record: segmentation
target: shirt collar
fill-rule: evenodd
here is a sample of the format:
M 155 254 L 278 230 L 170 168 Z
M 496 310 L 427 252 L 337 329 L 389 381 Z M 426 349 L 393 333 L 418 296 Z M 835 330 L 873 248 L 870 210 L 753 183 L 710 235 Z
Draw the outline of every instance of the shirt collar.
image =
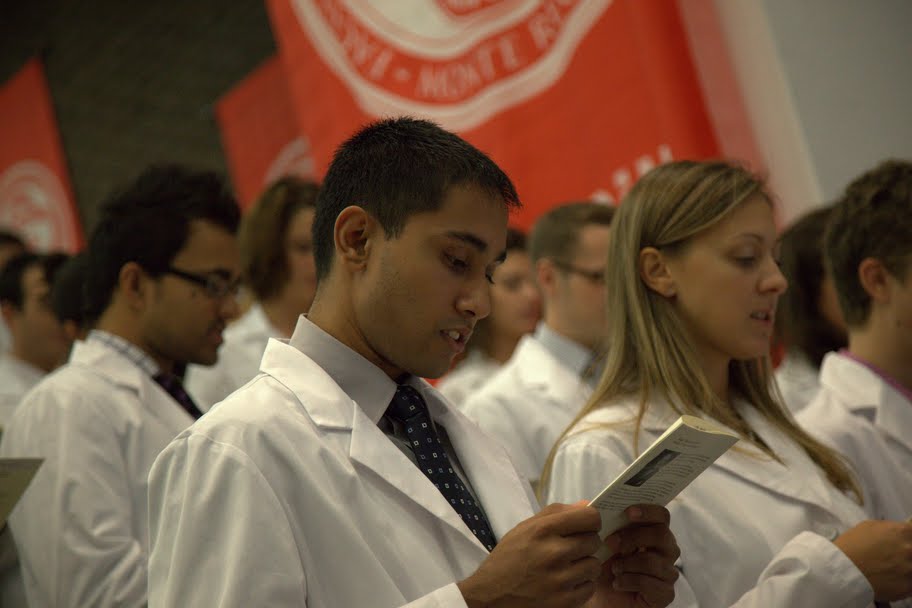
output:
M 592 361 L 593 353 L 588 349 L 576 342 L 556 332 L 541 321 L 535 331 L 534 336 L 544 348 L 565 366 L 578 375 L 582 373 Z
M 851 352 L 847 348 L 840 349 L 839 354 L 865 367 L 881 379 L 885 383 L 890 386 L 900 394 L 904 396 L 909 402 L 912 402 L 912 392 L 897 380 L 878 367 L 864 360 Z
M 161 369 L 157 362 L 138 346 L 120 336 L 101 330 L 96 329 L 90 331 L 86 339 L 87 342 L 93 342 L 102 344 L 120 353 L 147 374 L 153 378 L 160 373 Z
M 302 315 L 288 343 L 310 358 L 326 372 L 347 395 L 352 398 L 365 413 L 376 424 L 381 420 L 395 393 L 397 384 L 378 367 L 358 353 L 329 334 Z M 420 389 L 421 382 L 416 378 L 411 377 L 405 382 Z

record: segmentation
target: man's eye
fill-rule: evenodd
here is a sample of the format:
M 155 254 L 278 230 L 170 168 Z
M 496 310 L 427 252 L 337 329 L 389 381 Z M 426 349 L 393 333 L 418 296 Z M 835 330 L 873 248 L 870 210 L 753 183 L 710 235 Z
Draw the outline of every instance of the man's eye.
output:
M 452 270 L 459 272 L 465 272 L 469 267 L 468 262 L 464 260 L 447 254 L 446 259 L 448 264 Z
M 494 284 L 494 281 L 492 273 L 486 273 L 486 278 L 489 284 Z

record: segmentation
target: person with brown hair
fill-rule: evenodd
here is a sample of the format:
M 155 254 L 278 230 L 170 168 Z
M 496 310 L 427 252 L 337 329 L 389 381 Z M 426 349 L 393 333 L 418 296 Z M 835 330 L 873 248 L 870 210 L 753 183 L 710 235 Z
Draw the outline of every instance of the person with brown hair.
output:
M 559 434 L 572 420 L 591 392 L 592 369 L 604 337 L 605 315 L 605 287 L 604 271 L 610 226 L 614 212 L 613 207 L 591 202 L 576 202 L 558 206 L 548 211 L 537 220 L 532 230 L 529 249 L 544 304 L 544 317 L 532 334 L 523 337 L 509 361 L 478 391 L 469 397 L 464 407 L 464 412 L 505 447 L 520 471 L 535 487 L 548 454 Z
M 713 420 L 741 437 L 737 445 L 711 465 L 668 505 L 673 530 L 682 550 L 674 606 L 689 607 L 865 608 L 873 601 L 895 601 L 912 595 L 912 523 L 867 520 L 856 482 L 840 456 L 797 426 L 772 387 L 769 346 L 777 300 L 788 286 L 775 260 L 777 235 L 772 202 L 761 181 L 742 167 L 722 162 L 677 161 L 653 169 L 636 183 L 620 206 L 613 225 L 608 255 L 608 341 L 605 370 L 591 398 L 552 452 L 542 485 L 549 500 L 571 501 L 592 498 L 684 413 Z
M 825 355 L 844 347 L 847 339 L 845 323 L 841 313 L 832 279 L 825 270 L 823 244 L 825 228 L 833 210 L 832 206 L 826 206 L 808 213 L 797 220 L 780 235 L 779 265 L 790 287 L 778 302 L 775 320 L 775 340 L 786 348 L 784 356 L 774 374 L 784 402 L 793 414 L 805 407 L 815 396 L 819 388 L 819 369 Z
M 904 520 L 912 514 L 912 338 L 912 162 L 893 160 L 883 163 L 853 180 L 835 207 L 825 237 L 826 257 L 848 328 L 848 348 L 825 356 L 820 372 L 821 391 L 800 415 L 797 420 L 813 433 L 844 453 L 858 472 L 870 515 L 879 518 Z
M 238 232 L 243 277 L 255 300 L 245 313 L 225 330 L 218 363 L 210 367 L 193 365 L 187 367 L 186 387 L 204 411 L 252 379 L 258 372 L 263 352 L 270 338 L 289 338 L 300 315 L 308 311 L 313 300 L 316 286 L 311 230 L 319 187 L 316 183 L 293 177 L 283 177 L 270 185 L 243 218 Z
M 435 387 L 456 407 L 463 406 L 467 398 L 477 391 L 512 355 L 521 338 L 533 331 L 541 316 L 541 297 L 533 275 L 533 268 L 526 246 L 526 235 L 515 228 L 508 228 L 506 249 L 507 257 L 493 272 L 491 291 L 491 314 L 478 322 L 466 347 L 467 354 Z

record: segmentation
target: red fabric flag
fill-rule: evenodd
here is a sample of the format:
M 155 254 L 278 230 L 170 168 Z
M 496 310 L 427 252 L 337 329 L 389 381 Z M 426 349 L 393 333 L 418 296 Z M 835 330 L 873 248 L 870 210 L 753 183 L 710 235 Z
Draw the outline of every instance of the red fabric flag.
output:
M 40 251 L 60 250 L 73 253 L 82 247 L 83 239 L 69 182 L 65 159 L 58 132 L 49 91 L 41 62 L 33 58 L 0 89 L 0 161 L 0 225 L 21 234 L 33 249 Z
M 361 125 L 378 117 L 405 114 L 429 118 L 460 134 L 493 157 L 514 179 L 526 208 L 514 223 L 527 228 L 542 211 L 566 200 L 592 198 L 618 202 L 637 177 L 656 164 L 675 158 L 703 158 L 717 155 L 718 149 L 705 109 L 676 3 L 659 0 L 410 0 L 382 3 L 365 0 L 269 0 L 268 7 L 280 48 L 300 128 L 308 134 L 318 175 L 324 172 L 337 145 Z
M 294 175 L 305 178 L 313 178 L 314 164 L 310 153 L 308 139 L 298 130 L 292 101 L 279 58 L 271 57 L 220 99 L 216 105 L 216 115 L 232 180 L 242 208 L 247 209 L 269 183 L 284 175 Z

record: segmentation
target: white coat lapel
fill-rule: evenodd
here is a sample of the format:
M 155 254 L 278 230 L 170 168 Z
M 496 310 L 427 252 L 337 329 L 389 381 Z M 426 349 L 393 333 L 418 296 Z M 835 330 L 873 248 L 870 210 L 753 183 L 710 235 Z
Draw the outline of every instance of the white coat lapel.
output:
M 400 493 L 404 499 L 411 502 L 448 526 L 467 542 L 482 552 L 480 556 L 486 555 L 486 550 L 474 536 L 441 493 L 416 465 L 397 447 L 363 411 L 352 402 L 354 409 L 351 433 L 350 454 L 352 461 L 374 474 L 387 483 L 392 491 Z
M 505 450 L 480 430 L 476 424 L 459 412 L 449 408 L 436 415 L 437 420 L 445 427 L 462 466 L 486 513 L 495 536 L 500 539 L 519 522 L 538 510 L 538 506 L 530 503 L 530 495 L 525 486 L 526 482 L 517 472 Z
M 482 559 L 487 552 L 434 485 L 322 368 L 295 347 L 272 338 L 268 344 L 262 360 L 261 370 L 274 378 L 293 392 L 312 421 L 324 431 L 350 434 L 348 443 L 349 459 L 363 470 L 376 476 L 388 485 L 391 491 L 401 494 L 404 502 L 411 502 L 451 528 L 465 541 L 468 551 L 477 550 Z
M 86 366 L 113 385 L 135 393 L 142 408 L 176 434 L 192 424 L 193 419 L 173 398 L 142 370 L 118 351 L 96 341 L 90 340 L 76 343 L 69 362 Z

